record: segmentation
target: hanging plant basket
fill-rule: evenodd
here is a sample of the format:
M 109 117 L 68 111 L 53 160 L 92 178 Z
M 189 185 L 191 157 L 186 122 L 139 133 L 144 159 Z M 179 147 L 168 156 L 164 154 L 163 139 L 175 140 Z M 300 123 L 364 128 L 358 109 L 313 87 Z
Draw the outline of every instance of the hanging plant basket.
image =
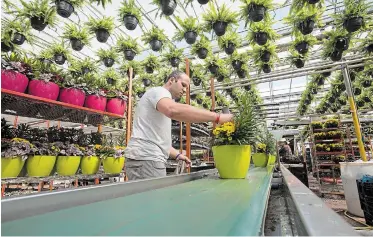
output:
M 369 53 L 372 53 L 373 51 L 373 44 L 371 44 L 367 46 L 366 49 Z
M 246 77 L 246 71 L 241 69 L 237 71 L 237 73 L 238 77 L 242 79 Z
M 177 5 L 175 0 L 161 0 L 161 9 L 164 15 L 169 16 L 173 14 L 175 9 Z
M 9 46 L 2 42 L 1 43 L 1 51 L 4 52 L 8 52 L 13 50 L 13 46 L 11 45 Z
M 192 100 L 195 100 L 197 96 L 197 94 L 191 94 L 190 97 Z
M 115 83 L 115 80 L 112 78 L 106 78 L 106 80 L 107 84 L 112 85 L 116 84 Z
M 198 104 L 202 104 L 203 101 L 201 100 L 203 99 L 197 98 L 196 100 Z
M 198 4 L 199 3 L 202 5 L 206 4 L 210 1 L 208 0 L 198 0 Z
M 312 19 L 309 18 L 299 23 L 298 28 L 303 35 L 305 35 L 309 34 L 313 31 L 315 23 Z
M 133 50 L 129 49 L 130 50 L 126 50 L 124 51 L 125 59 L 131 61 L 133 60 L 136 54 Z
M 307 0 L 309 4 L 315 4 L 319 2 L 321 0 Z
M 345 99 L 338 99 L 339 104 L 344 105 L 348 104 L 347 103 Z
M 206 48 L 200 48 L 197 50 L 197 54 L 200 59 L 205 59 L 207 57 L 208 51 Z
M 323 72 L 322 75 L 324 77 L 329 77 L 330 76 L 332 72 Z M 324 80 L 323 79 L 322 81 L 323 81 L 322 84 L 323 85 L 324 84 Z M 321 78 L 320 80 L 321 82 Z
M 350 33 L 357 31 L 362 27 L 363 23 L 363 18 L 361 17 L 353 17 L 346 19 L 343 24 L 345 29 Z
M 349 47 L 349 39 L 345 37 L 338 37 L 335 42 L 335 48 L 339 50 L 344 51 L 348 49 Z
M 92 70 L 86 67 L 82 67 L 82 73 L 83 75 L 88 73 Z
M 251 89 L 251 85 L 247 85 L 245 87 L 244 85 L 244 89 L 247 91 L 250 91 Z
M 297 68 L 303 68 L 305 63 L 304 61 L 299 58 L 297 59 L 296 60 L 294 63 Z
M 324 85 L 325 81 L 325 79 L 323 78 L 319 78 L 318 83 L 317 83 L 319 86 Z
M 146 66 L 145 67 L 146 72 L 150 74 L 153 73 L 154 69 L 152 67 Z
M 206 96 L 210 97 L 211 95 L 211 91 L 206 91 Z
M 270 73 L 271 71 L 271 67 L 267 64 L 263 64 L 262 69 L 264 73 Z
M 249 13 L 249 17 L 252 21 L 257 22 L 263 21 L 266 10 L 265 6 L 253 4 L 251 8 L 250 9 Z
M 362 107 L 364 106 L 365 102 L 361 100 L 359 101 L 357 101 L 357 106 L 361 108 Z
M 271 53 L 269 51 L 265 50 L 266 51 L 263 51 L 261 56 L 260 57 L 261 61 L 264 62 L 269 62 L 270 60 Z
M 73 50 L 78 51 L 82 50 L 84 46 L 83 42 L 80 40 L 76 38 L 72 38 L 71 40 L 70 38 L 71 45 L 73 49 Z
M 265 32 L 256 32 L 254 37 L 254 41 L 259 45 L 265 45 L 267 42 L 268 38 L 268 34 Z
M 345 84 L 343 83 L 339 84 L 338 83 L 338 87 L 339 91 L 345 91 L 346 89 Z
M 140 99 L 144 94 L 144 92 L 138 92 L 137 95 Z
M 298 52 L 298 53 L 303 54 L 307 53 L 309 49 L 309 46 L 307 42 L 301 42 L 296 45 L 295 46 L 295 47 Z
M 213 29 L 216 35 L 219 36 L 223 36 L 225 34 L 226 30 L 228 24 L 226 22 L 218 21 L 213 23 Z
M 354 89 L 354 95 L 358 95 L 356 96 L 361 95 L 362 91 L 360 87 L 359 89 L 358 87 Z
M 126 15 L 123 17 L 123 21 L 125 26 L 128 30 L 135 30 L 137 26 L 139 21 L 138 20 L 134 15 Z
M 208 66 L 208 68 L 210 72 L 210 73 L 215 74 L 217 73 L 218 67 L 217 65 L 212 64 Z
M 241 69 L 243 63 L 241 61 L 237 60 L 233 60 L 232 63 L 232 67 L 233 67 L 235 71 L 237 71 Z
M 56 3 L 56 10 L 59 15 L 64 18 L 66 18 L 70 17 L 73 12 L 74 12 L 74 8 L 70 2 L 63 0 L 57 0 Z
M 115 59 L 109 58 L 104 58 L 103 61 L 105 66 L 108 67 L 112 67 L 115 61 L 113 60 Z
M 201 83 L 201 79 L 196 77 L 192 77 L 194 78 L 192 80 L 194 85 L 196 86 L 200 86 Z
M 47 25 L 48 24 L 44 22 L 44 18 L 34 17 L 33 16 L 30 20 L 31 25 L 33 29 L 40 31 L 43 31 Z
M 340 61 L 342 58 L 342 51 L 337 50 L 333 50 L 335 51 L 331 54 L 331 57 L 330 55 L 331 60 L 335 62 L 336 61 Z
M 232 43 L 228 43 L 228 47 L 224 47 L 225 53 L 229 55 L 233 54 L 233 53 L 235 50 L 235 45 Z
M 151 85 L 151 80 L 147 79 L 142 79 L 143 84 L 146 88 L 147 87 Z
M 110 33 L 105 29 L 98 29 L 95 31 L 96 37 L 96 39 L 101 43 L 106 43 L 110 35 Z
M 356 72 L 360 72 L 364 70 L 364 66 L 359 66 L 361 67 L 356 67 L 352 69 Z M 352 73 L 350 73 L 350 77 L 351 79 L 351 75 L 356 76 Z
M 354 73 L 352 72 L 350 72 L 349 75 L 351 82 L 355 81 L 356 77 Z
M 217 75 L 217 81 L 219 82 L 223 82 L 224 80 L 224 76 L 223 75 L 219 75 L 218 77 Z
M 174 67 L 178 67 L 179 63 L 180 63 L 180 59 L 175 57 L 172 57 L 170 60 L 171 66 Z
M 197 38 L 197 33 L 193 31 L 188 31 L 184 33 L 184 38 L 187 43 L 191 45 L 194 44 Z
M 65 55 L 63 54 L 57 53 L 59 54 L 55 54 L 54 57 L 54 59 L 55 63 L 59 65 L 63 65 L 65 63 L 66 59 Z
M 366 103 L 372 102 L 371 101 L 371 100 L 368 96 L 364 96 L 363 99 Z
M 335 101 L 335 97 L 330 97 L 329 100 L 330 103 L 334 103 Z
M 366 87 L 370 87 L 372 85 L 372 81 L 368 79 L 366 79 L 362 82 L 362 86 L 366 88 Z
M 159 51 L 161 48 L 163 44 L 160 40 L 156 39 L 154 39 L 149 42 L 153 51 Z
M 23 34 L 16 32 L 16 34 L 15 32 L 13 36 L 12 43 L 13 43 L 17 45 L 22 45 L 24 42 L 26 38 Z

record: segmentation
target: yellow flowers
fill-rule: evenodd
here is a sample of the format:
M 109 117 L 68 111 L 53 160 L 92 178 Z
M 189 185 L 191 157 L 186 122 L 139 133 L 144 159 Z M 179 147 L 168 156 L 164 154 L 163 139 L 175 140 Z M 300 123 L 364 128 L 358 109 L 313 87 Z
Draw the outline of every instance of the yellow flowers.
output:
M 262 143 L 258 143 L 257 146 L 257 152 L 260 153 L 265 153 L 266 151 L 266 144 Z
M 17 142 L 22 142 L 29 143 L 29 141 L 25 139 L 21 138 L 13 138 L 12 141 Z
M 96 149 L 100 149 L 102 146 L 98 144 L 96 144 L 94 148 Z
M 216 127 L 213 131 L 214 136 L 217 137 L 223 138 L 229 140 L 227 141 L 232 141 L 232 135 L 234 134 L 235 130 L 235 124 L 232 122 L 228 122 Z
M 118 150 L 123 150 L 127 147 L 123 146 L 115 146 L 115 149 Z

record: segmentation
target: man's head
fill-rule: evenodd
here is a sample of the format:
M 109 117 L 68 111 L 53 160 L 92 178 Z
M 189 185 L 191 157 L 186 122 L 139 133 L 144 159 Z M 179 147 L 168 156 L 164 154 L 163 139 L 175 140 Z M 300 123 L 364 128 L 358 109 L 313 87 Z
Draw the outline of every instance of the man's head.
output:
M 165 83 L 164 87 L 169 90 L 171 94 L 173 99 L 178 99 L 182 97 L 186 91 L 190 84 L 190 78 L 184 72 L 177 70 L 175 70 L 167 77 Z

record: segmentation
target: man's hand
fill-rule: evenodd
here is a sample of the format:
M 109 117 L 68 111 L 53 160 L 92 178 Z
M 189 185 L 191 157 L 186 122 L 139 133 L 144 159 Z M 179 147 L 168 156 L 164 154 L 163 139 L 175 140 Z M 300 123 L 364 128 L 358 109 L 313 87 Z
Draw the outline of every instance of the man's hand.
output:
M 180 154 L 177 159 L 177 161 L 180 160 L 185 161 L 187 166 L 188 168 L 190 164 L 191 166 L 191 162 L 190 159 L 186 156 L 182 154 Z
M 228 122 L 232 122 L 233 120 L 233 114 L 220 114 L 219 123 L 220 124 L 222 124 Z

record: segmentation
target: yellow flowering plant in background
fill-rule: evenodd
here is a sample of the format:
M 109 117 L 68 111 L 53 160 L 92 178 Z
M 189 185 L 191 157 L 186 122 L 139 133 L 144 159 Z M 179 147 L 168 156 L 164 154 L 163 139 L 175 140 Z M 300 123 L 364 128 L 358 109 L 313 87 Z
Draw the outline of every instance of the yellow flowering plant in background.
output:
M 257 153 L 266 153 L 266 146 L 267 148 L 266 144 L 262 143 L 258 143 L 256 147 L 257 151 Z

